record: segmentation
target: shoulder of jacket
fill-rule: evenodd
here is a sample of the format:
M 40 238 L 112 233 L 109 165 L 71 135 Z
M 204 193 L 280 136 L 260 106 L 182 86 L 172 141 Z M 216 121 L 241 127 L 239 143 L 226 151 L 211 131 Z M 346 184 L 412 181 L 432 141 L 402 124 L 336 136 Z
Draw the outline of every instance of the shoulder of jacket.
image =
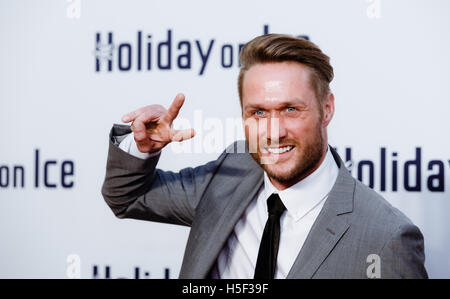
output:
M 354 212 L 358 217 L 362 217 L 373 223 L 373 227 L 378 227 L 391 234 L 397 231 L 400 227 L 404 226 L 413 225 L 412 221 L 402 212 L 385 199 L 385 198 L 374 190 L 355 179 L 356 183 L 355 187 L 354 202 Z

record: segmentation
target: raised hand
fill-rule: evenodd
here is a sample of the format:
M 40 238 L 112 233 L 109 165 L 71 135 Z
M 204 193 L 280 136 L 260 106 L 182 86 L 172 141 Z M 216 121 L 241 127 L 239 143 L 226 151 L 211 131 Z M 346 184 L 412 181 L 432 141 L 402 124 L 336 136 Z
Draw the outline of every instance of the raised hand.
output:
M 172 127 L 172 123 L 177 116 L 185 100 L 185 96 L 181 93 L 176 96 L 168 110 L 158 104 L 146 106 L 126 114 L 122 118 L 122 122 L 127 123 L 132 122 L 131 126 L 138 149 L 142 152 L 145 153 L 155 152 L 161 149 L 171 142 L 176 141 L 180 142 L 191 138 L 196 134 L 192 128 L 183 130 L 174 130 Z

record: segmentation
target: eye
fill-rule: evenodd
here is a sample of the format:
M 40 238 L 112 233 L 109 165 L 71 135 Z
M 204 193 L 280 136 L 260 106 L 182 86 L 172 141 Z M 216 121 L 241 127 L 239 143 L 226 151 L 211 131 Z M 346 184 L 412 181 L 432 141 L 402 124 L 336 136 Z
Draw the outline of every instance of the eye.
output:
M 292 107 L 288 107 L 286 108 L 287 112 L 292 112 L 296 111 L 296 108 Z
M 264 110 L 259 109 L 257 110 L 253 113 L 257 116 L 264 116 L 265 113 Z

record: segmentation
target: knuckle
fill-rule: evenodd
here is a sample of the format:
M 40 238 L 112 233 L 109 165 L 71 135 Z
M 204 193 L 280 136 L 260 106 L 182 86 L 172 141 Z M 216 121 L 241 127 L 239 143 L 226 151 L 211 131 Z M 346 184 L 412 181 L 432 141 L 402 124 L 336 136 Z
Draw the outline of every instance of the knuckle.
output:
M 132 125 L 131 126 L 133 131 L 138 131 L 142 129 L 143 124 L 141 120 L 137 119 L 132 123 Z
M 144 152 L 148 152 L 150 149 L 150 145 L 149 145 L 145 143 L 141 143 L 137 145 L 139 151 Z
M 146 140 L 146 134 L 141 132 L 137 132 L 139 133 L 135 133 L 134 138 L 136 142 L 142 142 Z
M 147 111 L 146 111 L 144 115 L 145 119 L 150 119 L 163 115 L 166 111 L 166 109 L 160 105 L 156 106 L 151 109 Z

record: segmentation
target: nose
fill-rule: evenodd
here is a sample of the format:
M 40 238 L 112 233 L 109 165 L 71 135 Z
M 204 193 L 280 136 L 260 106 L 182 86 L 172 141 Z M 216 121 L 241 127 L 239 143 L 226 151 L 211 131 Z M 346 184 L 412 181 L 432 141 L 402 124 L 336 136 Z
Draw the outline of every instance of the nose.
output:
M 270 142 L 272 144 L 278 144 L 280 140 L 282 140 L 287 135 L 287 131 L 284 122 L 283 118 L 278 115 L 274 115 L 272 116 L 271 116 L 268 123 L 268 127 L 267 138 Z

